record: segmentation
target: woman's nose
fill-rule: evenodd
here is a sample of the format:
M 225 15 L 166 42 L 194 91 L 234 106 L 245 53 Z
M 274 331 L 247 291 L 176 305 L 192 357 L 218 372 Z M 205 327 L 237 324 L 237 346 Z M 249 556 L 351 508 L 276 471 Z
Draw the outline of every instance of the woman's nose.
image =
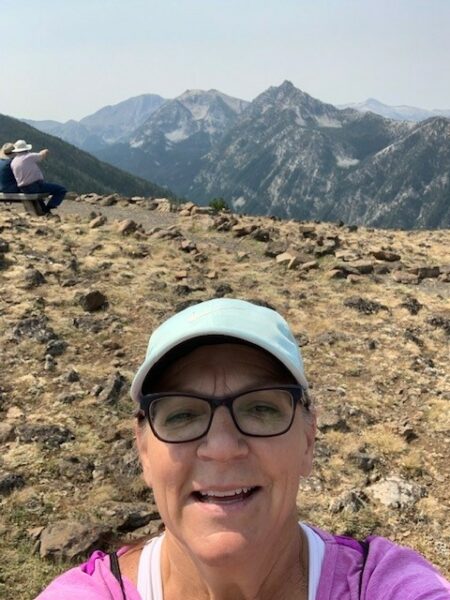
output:
M 225 407 L 221 406 L 215 410 L 209 431 L 200 441 L 198 449 L 198 456 L 206 460 L 226 461 L 233 460 L 245 457 L 248 452 L 248 446 L 246 436 L 241 433 L 237 428 L 232 418 L 230 411 Z

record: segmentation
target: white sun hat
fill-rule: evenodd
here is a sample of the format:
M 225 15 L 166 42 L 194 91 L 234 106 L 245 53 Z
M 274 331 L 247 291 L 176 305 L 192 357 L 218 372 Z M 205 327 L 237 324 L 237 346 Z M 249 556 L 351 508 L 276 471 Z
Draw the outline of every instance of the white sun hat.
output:
M 191 306 L 169 318 L 154 331 L 150 338 L 145 359 L 135 375 L 131 388 L 131 397 L 139 403 L 143 395 L 142 390 L 144 382 L 152 369 L 171 351 L 188 341 L 209 336 L 216 336 L 235 339 L 254 345 L 266 351 L 280 361 L 294 377 L 298 383 L 307 389 L 308 385 L 305 375 L 302 357 L 296 340 L 286 321 L 275 310 L 237 299 L 223 298 L 210 300 Z
M 31 150 L 32 149 L 32 145 L 27 143 L 25 140 L 17 140 L 14 145 L 14 149 L 11 151 L 14 153 L 18 153 Z

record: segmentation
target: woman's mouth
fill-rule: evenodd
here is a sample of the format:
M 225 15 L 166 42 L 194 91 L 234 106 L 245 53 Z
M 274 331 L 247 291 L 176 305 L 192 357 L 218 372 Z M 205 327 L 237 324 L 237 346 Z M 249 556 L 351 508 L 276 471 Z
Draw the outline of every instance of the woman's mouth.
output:
M 249 498 L 259 489 L 260 489 L 258 485 L 253 487 L 245 487 L 228 490 L 214 490 L 196 491 L 192 493 L 196 500 L 204 503 L 227 504 L 238 502 L 240 502 Z

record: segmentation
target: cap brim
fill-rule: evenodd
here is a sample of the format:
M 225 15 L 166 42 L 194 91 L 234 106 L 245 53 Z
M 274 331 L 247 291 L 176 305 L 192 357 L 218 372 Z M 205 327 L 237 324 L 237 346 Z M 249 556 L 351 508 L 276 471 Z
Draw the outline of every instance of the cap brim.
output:
M 142 387 L 149 373 L 156 367 L 163 362 L 164 358 L 172 353 L 176 348 L 181 347 L 190 341 L 207 337 L 220 336 L 236 343 L 243 342 L 262 349 L 280 362 L 292 375 L 296 381 L 306 389 L 308 388 L 308 383 L 302 371 L 282 352 L 274 350 L 274 345 L 269 343 L 262 337 L 257 337 L 247 334 L 247 332 L 237 331 L 233 334 L 228 327 L 224 330 L 217 328 L 207 330 L 189 335 L 168 344 L 161 349 L 159 353 L 147 358 L 139 368 L 133 380 L 130 392 L 132 398 L 138 403 L 142 397 Z

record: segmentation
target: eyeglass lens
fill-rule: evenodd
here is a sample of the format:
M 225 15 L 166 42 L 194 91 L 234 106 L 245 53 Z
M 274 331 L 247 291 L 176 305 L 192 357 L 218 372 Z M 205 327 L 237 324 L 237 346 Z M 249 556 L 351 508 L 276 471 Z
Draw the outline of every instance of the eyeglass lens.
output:
M 243 433 L 256 436 L 273 436 L 284 432 L 289 426 L 292 420 L 294 407 L 294 401 L 292 395 L 288 390 L 276 389 L 251 391 L 237 396 L 232 403 L 232 413 L 236 424 Z M 149 414 L 153 429 L 158 436 L 167 441 L 188 441 L 203 436 L 208 429 L 211 421 L 213 408 L 207 400 L 195 397 L 179 395 L 170 395 L 154 400 L 150 405 Z

